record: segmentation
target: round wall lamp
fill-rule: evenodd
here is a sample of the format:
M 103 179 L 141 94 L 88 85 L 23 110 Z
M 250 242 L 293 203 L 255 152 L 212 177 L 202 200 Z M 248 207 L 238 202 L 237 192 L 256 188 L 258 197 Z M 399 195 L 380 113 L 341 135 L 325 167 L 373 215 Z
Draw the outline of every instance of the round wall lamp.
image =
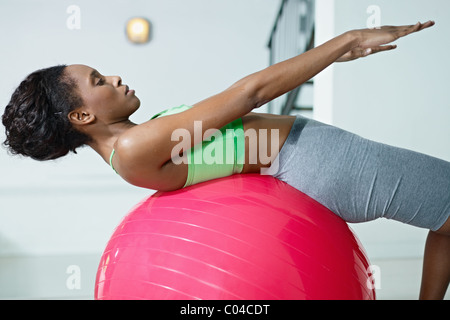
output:
M 136 17 L 128 20 L 126 27 L 126 31 L 127 37 L 130 42 L 137 44 L 143 44 L 149 42 L 151 29 L 150 22 L 144 18 Z

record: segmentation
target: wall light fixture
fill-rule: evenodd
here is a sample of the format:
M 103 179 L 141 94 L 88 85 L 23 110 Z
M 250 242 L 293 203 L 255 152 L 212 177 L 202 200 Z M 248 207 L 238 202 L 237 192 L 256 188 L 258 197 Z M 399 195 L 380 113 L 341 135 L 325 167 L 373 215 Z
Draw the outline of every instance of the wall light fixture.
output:
M 144 18 L 136 17 L 128 20 L 126 27 L 126 33 L 128 38 L 132 43 L 141 44 L 149 42 L 151 29 L 150 22 Z

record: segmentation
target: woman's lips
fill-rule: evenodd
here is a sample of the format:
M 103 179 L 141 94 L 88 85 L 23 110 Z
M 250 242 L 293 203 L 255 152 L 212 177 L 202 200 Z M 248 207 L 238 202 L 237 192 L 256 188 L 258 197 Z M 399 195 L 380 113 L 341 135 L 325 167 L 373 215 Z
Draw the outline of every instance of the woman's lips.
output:
M 125 95 L 134 94 L 135 90 L 131 89 L 131 91 L 128 86 L 129 85 L 126 85 L 125 90 Z

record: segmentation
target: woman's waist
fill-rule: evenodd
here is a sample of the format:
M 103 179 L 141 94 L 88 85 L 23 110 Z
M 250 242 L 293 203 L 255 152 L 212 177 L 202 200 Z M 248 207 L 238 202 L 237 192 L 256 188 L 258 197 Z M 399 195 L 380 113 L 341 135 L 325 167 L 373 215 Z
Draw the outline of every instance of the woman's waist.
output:
M 270 167 L 271 163 L 275 160 L 289 135 L 291 129 L 296 117 L 294 116 L 266 114 L 262 113 L 250 113 L 242 118 L 245 141 L 245 161 L 242 173 L 256 173 L 260 172 L 261 168 L 265 168 Z

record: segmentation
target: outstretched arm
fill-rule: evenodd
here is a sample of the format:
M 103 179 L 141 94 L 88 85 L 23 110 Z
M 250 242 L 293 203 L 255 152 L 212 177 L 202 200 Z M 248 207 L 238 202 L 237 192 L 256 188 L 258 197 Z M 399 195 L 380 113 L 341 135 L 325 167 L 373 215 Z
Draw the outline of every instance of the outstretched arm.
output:
M 387 45 L 400 38 L 433 26 L 434 22 L 430 21 L 423 24 L 418 22 L 416 25 L 402 26 L 387 26 L 376 29 L 365 29 L 349 31 L 301 55 L 269 67 L 266 69 L 248 77 L 247 81 L 257 82 L 257 106 L 261 105 L 297 87 L 310 79 L 335 62 L 349 61 L 383 51 L 395 49 L 396 45 Z
M 271 66 L 248 76 L 240 80 L 224 91 L 198 103 L 193 108 L 181 113 L 156 119 L 132 128 L 120 137 L 115 146 L 116 151 L 115 166 L 120 175 L 126 180 L 133 184 L 154 189 L 164 190 L 171 189 L 175 185 L 181 184 L 181 180 L 174 184 L 174 178 L 169 173 L 175 171 L 166 169 L 171 159 L 172 151 L 180 141 L 171 141 L 172 132 L 177 129 L 187 130 L 191 137 L 191 147 L 206 139 L 205 132 L 209 129 L 220 128 L 272 100 L 292 90 L 316 75 L 333 63 L 346 56 L 350 52 L 357 52 L 364 49 L 381 50 L 382 46 L 414 32 L 422 30 L 434 24 L 430 23 L 398 27 L 385 27 L 378 29 L 369 29 L 349 31 L 303 54 Z M 195 121 L 201 121 L 201 132 L 195 129 Z
M 273 65 L 240 80 L 223 92 L 196 104 L 194 108 L 184 113 L 180 120 L 180 124 L 196 120 L 203 120 L 203 131 L 212 128 L 219 128 L 276 98 L 290 91 L 312 78 L 330 65 L 337 61 L 354 60 L 359 52 L 364 52 L 364 56 L 374 53 L 395 48 L 395 46 L 386 45 L 400 38 L 433 26 L 434 22 L 430 21 L 424 24 L 419 23 L 407 26 L 388 26 L 375 29 L 365 29 L 349 31 L 315 48 L 295 57 Z

